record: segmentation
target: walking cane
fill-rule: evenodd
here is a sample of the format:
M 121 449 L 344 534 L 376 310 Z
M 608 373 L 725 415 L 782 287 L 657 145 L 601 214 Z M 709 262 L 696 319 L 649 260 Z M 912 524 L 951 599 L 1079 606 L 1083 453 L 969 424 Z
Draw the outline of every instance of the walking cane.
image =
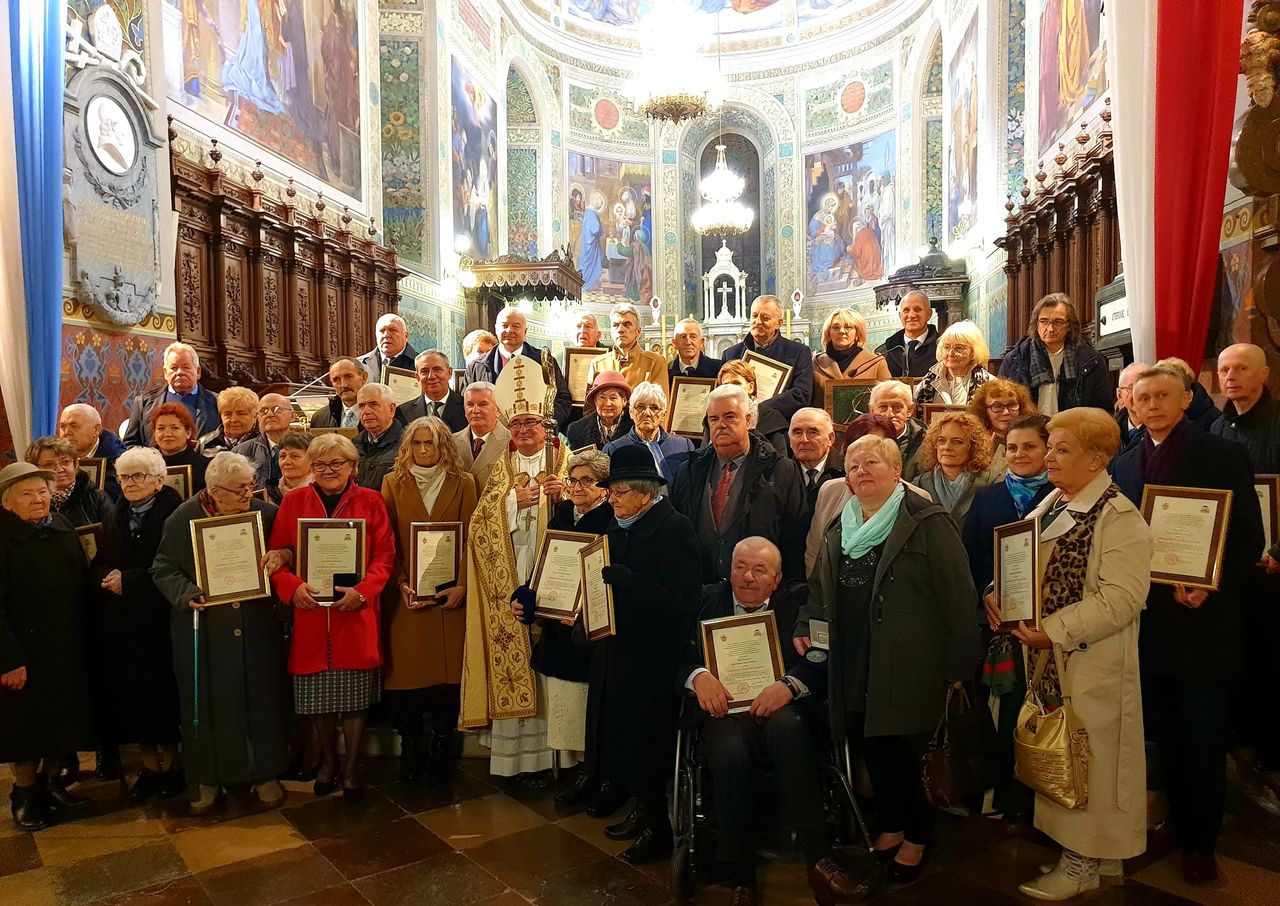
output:
M 199 644 L 200 610 L 193 609 L 192 613 L 193 617 L 193 732 L 192 753 L 197 781 L 199 777 L 198 765 L 200 713 L 199 708 Z

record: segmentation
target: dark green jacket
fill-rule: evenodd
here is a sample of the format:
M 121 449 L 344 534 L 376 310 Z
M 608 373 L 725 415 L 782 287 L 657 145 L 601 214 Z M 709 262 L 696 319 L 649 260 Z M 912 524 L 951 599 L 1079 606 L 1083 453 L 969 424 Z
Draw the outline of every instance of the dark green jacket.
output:
M 973 615 L 974 590 L 968 560 L 956 526 L 942 507 L 908 488 L 876 569 L 872 594 L 870 659 L 865 729 L 866 736 L 907 735 L 934 730 L 943 713 L 947 682 L 972 679 L 979 655 L 979 634 Z M 841 548 L 841 523 L 837 518 L 826 533 L 810 578 L 809 602 L 801 610 L 793 635 L 809 637 L 809 619 L 828 620 L 832 652 L 828 687 L 833 737 L 841 739 L 849 706 L 844 700 L 843 659 L 838 652 L 850 635 L 835 604 Z

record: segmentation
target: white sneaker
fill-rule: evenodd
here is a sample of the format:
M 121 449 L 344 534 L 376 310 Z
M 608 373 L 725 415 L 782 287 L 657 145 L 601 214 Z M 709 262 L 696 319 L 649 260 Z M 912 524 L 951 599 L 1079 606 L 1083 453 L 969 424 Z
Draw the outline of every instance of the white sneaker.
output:
M 1051 871 L 1034 880 L 1019 885 L 1019 891 L 1030 898 L 1046 901 L 1063 901 L 1098 888 L 1100 884 L 1099 873 L 1100 861 L 1081 857 L 1069 851 L 1064 851 L 1058 865 Z

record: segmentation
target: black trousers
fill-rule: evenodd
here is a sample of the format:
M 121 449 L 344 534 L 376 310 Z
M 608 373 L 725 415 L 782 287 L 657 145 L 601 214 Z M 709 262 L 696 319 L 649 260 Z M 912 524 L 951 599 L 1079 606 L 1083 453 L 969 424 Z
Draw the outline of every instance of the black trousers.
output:
M 418 737 L 426 730 L 445 736 L 456 732 L 460 706 L 460 684 L 444 683 L 419 689 L 385 691 L 384 696 L 391 707 L 393 720 L 399 735 Z
M 1255 566 L 1246 581 L 1242 602 L 1242 616 L 1245 648 L 1244 677 L 1236 683 L 1229 737 L 1231 745 L 1254 746 L 1260 759 L 1273 771 L 1280 762 L 1280 730 L 1275 721 L 1258 719 L 1258 715 L 1269 713 L 1274 699 L 1273 641 L 1280 632 L 1280 615 L 1275 602 L 1280 599 L 1280 576 L 1271 576 Z
M 1205 851 L 1214 849 L 1221 826 L 1225 800 L 1225 765 L 1232 685 L 1230 680 L 1144 677 L 1142 683 L 1145 733 L 1157 746 L 1179 844 L 1184 850 Z
M 920 845 L 932 844 L 936 810 L 926 797 L 921 774 L 920 759 L 926 750 L 932 733 L 928 732 L 907 735 L 866 737 L 862 734 L 866 715 L 862 712 L 849 712 L 847 725 L 851 738 L 861 738 L 861 747 L 874 794 L 879 818 L 878 826 L 881 833 L 904 833 L 906 841 Z
M 782 816 L 787 826 L 796 831 L 805 847 L 808 862 L 820 858 L 825 832 L 818 754 L 813 722 L 803 705 L 789 705 L 763 720 L 747 714 L 735 714 L 720 718 L 708 718 L 702 723 L 701 738 L 711 775 L 718 831 L 718 854 L 719 861 L 749 866 L 754 864 L 756 815 L 760 772 L 766 763 L 773 766 L 780 791 Z

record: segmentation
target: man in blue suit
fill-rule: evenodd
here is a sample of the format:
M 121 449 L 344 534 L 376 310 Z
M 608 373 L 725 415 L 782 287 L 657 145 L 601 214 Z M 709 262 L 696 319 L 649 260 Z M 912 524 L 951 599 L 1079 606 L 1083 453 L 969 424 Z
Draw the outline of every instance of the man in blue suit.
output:
M 784 313 L 779 299 L 772 295 L 762 295 L 753 302 L 750 310 L 749 333 L 743 341 L 730 347 L 724 354 L 724 361 L 741 360 L 749 350 L 784 364 L 791 365 L 793 370 L 786 385 L 778 395 L 759 404 L 761 409 L 775 408 L 789 423 L 792 416 L 801 408 L 809 405 L 812 391 L 813 367 L 813 354 L 807 344 L 780 336 Z
M 524 314 L 514 307 L 506 307 L 499 312 L 495 324 L 495 331 L 500 343 L 482 357 L 467 365 L 460 393 L 470 382 L 481 381 L 496 383 L 497 377 L 503 366 L 515 356 L 522 355 L 538 363 L 541 368 L 543 350 L 526 343 L 527 320 Z M 570 419 L 572 403 L 566 380 L 554 358 L 547 357 L 554 372 L 555 393 L 554 402 L 554 413 L 560 432 L 564 431 Z

